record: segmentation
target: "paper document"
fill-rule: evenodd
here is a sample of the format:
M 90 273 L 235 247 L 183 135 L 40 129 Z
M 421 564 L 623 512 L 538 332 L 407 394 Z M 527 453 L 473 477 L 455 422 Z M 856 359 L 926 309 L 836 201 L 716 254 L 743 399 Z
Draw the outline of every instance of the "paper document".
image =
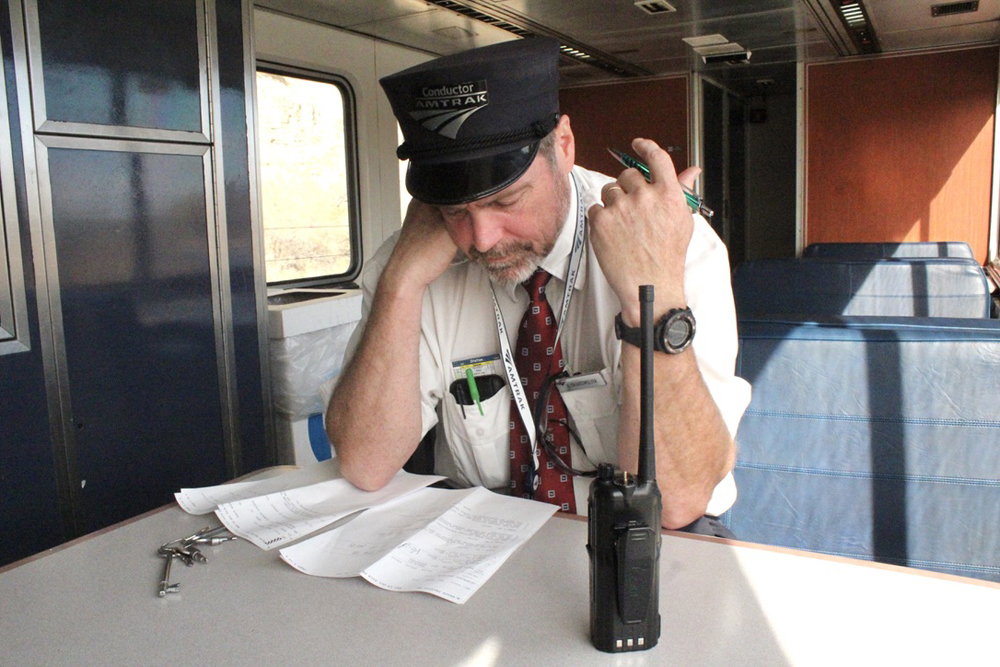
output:
M 214 512 L 232 533 L 246 539 L 262 549 L 273 549 L 316 531 L 352 513 L 393 500 L 441 480 L 442 476 L 416 475 L 401 470 L 387 485 L 378 491 L 368 492 L 358 489 L 345 479 L 334 479 L 221 504 Z
M 361 576 L 371 583 L 388 590 L 426 592 L 460 604 L 468 600 L 521 544 L 526 542 L 558 509 L 554 505 L 495 494 L 483 488 L 462 490 L 423 489 L 398 500 L 367 510 L 345 525 L 281 550 L 281 558 L 303 573 L 326 577 Z
M 205 514 L 215 511 L 219 505 L 240 500 L 305 486 L 324 481 L 340 478 L 339 459 L 333 458 L 297 470 L 259 481 L 230 483 L 216 486 L 190 489 L 182 489 L 174 495 L 180 507 L 190 514 Z

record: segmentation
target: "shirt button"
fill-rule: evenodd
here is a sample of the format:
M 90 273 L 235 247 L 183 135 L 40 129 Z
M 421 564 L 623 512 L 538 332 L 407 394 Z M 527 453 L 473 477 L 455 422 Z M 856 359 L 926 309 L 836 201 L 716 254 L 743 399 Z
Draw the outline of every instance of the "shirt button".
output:
M 482 436 L 485 434 L 485 430 L 482 428 L 478 428 L 476 432 L 478 436 Z

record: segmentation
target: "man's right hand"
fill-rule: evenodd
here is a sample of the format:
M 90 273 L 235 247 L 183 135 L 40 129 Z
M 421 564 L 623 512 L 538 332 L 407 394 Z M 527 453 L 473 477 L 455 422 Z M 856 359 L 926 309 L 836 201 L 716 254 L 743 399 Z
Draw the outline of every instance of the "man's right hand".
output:
M 399 238 L 384 272 L 381 280 L 397 280 L 399 285 L 424 288 L 441 275 L 455 258 L 458 248 L 449 235 L 440 211 L 437 207 L 412 199 L 408 207 Z

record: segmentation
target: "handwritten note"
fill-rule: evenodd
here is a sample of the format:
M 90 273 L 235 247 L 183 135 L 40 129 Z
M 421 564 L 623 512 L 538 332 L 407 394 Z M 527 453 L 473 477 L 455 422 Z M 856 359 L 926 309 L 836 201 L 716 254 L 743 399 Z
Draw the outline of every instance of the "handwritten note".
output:
M 300 571 L 316 576 L 333 577 L 361 576 L 371 583 L 388 590 L 426 592 L 460 604 L 468 600 L 496 571 L 511 554 L 534 534 L 557 509 L 554 505 L 498 495 L 482 488 L 459 490 L 424 489 L 410 494 L 405 498 L 367 510 L 345 525 L 281 550 L 281 558 Z

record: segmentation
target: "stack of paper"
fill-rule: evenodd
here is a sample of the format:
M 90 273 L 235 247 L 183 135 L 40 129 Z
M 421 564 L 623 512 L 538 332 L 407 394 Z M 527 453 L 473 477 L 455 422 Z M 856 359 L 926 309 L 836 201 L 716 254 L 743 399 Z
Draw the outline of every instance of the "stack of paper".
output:
M 498 495 L 482 488 L 448 490 L 424 488 L 442 477 L 413 475 L 402 471 L 384 488 L 375 492 L 363 492 L 340 477 L 336 459 L 269 479 L 195 489 L 182 489 L 175 497 L 182 508 L 192 514 L 214 512 L 233 533 L 266 550 L 288 544 L 360 510 L 366 510 L 350 521 L 327 532 L 280 550 L 281 559 L 305 574 L 327 577 L 360 577 L 387 590 L 427 592 L 460 604 L 468 600 L 520 545 L 526 542 L 558 508 L 553 505 Z

